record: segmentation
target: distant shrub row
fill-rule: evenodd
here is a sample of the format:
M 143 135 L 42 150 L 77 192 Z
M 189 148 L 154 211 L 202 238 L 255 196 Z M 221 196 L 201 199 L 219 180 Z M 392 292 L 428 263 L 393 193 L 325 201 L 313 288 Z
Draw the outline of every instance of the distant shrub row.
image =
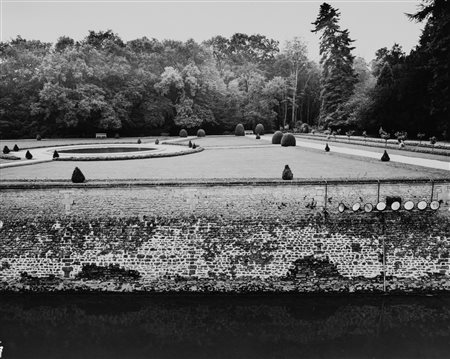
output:
M 296 140 L 293 134 L 291 133 L 286 133 L 284 134 L 280 131 L 276 131 L 272 137 L 272 144 L 281 144 L 281 146 L 285 147 L 292 146 L 296 146 Z
M 197 137 L 205 137 L 206 135 L 206 133 L 204 129 L 199 129 L 197 132 Z M 188 135 L 188 133 L 186 129 L 181 129 L 179 133 L 179 136 L 182 137 L 187 137 Z

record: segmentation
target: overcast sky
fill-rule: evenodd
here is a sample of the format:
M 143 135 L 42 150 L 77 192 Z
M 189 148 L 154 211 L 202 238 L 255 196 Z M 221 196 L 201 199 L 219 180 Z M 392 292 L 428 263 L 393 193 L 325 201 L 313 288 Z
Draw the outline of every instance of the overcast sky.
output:
M 318 35 L 311 33 L 311 23 L 316 19 L 321 1 L 285 1 L 281 0 L 265 1 L 237 1 L 231 0 L 217 1 L 191 0 L 166 1 L 124 0 L 120 1 L 92 0 L 1 0 L 1 40 L 7 41 L 19 35 L 26 39 L 36 39 L 48 42 L 55 42 L 59 36 L 65 35 L 80 40 L 86 36 L 89 30 L 113 30 L 125 41 L 145 36 L 149 38 L 184 40 L 191 38 L 199 42 L 217 35 L 228 37 L 237 32 L 252 34 L 258 33 L 277 40 L 282 44 L 296 36 L 302 37 L 307 44 L 311 58 L 318 59 Z M 358 1 L 327 1 L 341 12 L 341 28 L 348 28 L 355 47 L 354 55 L 363 57 L 369 61 L 373 59 L 375 51 L 382 47 L 391 47 L 396 41 L 408 52 L 417 44 L 423 25 L 410 22 L 404 14 L 416 11 L 420 1 L 378 1 L 360 0 Z

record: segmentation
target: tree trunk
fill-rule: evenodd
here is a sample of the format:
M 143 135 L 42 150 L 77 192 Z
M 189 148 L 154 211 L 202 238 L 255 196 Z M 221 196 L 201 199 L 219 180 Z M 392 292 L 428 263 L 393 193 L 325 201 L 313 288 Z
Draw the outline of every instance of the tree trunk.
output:
M 292 104 L 292 118 L 293 128 L 297 127 L 296 126 L 296 117 L 295 100 L 297 91 L 298 73 L 298 65 L 296 65 L 295 70 L 295 82 L 293 87 Z

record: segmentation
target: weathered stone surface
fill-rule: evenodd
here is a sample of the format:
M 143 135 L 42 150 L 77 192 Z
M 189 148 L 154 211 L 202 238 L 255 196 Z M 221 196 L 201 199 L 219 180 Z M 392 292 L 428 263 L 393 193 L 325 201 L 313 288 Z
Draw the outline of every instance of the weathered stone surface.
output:
M 71 209 L 67 212 L 65 192 L 54 189 L 1 190 L 0 211 L 0 290 L 22 291 L 27 290 L 151 291 L 246 292 L 256 291 L 323 292 L 376 292 L 384 290 L 395 292 L 446 291 L 450 290 L 450 245 L 449 241 L 450 223 L 449 201 L 442 200 L 440 210 L 384 212 L 337 212 L 338 203 L 343 203 L 350 209 L 355 202 L 375 204 L 389 196 L 400 197 L 403 203 L 407 201 L 431 200 L 430 184 L 363 184 L 346 182 L 329 185 L 303 185 L 227 186 L 223 184 L 212 186 L 159 186 L 115 188 L 78 188 L 71 190 Z M 444 183 L 433 183 L 433 196 L 442 196 L 448 185 Z M 89 268 L 106 268 L 99 272 L 89 272 Z M 92 279 L 82 274 L 97 273 Z

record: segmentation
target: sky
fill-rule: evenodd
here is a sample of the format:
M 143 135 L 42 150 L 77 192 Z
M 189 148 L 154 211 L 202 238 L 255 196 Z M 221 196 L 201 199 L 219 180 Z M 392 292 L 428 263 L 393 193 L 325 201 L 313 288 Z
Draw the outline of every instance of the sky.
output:
M 124 0 L 0 0 L 0 41 L 8 41 L 19 35 L 23 38 L 55 43 L 59 36 L 65 35 L 79 41 L 87 35 L 89 30 L 104 31 L 111 29 L 125 41 L 136 39 L 144 36 L 161 40 L 170 39 L 185 41 L 191 38 L 200 43 L 216 35 L 228 37 L 237 32 L 249 34 L 261 34 L 279 41 L 282 48 L 285 41 L 301 36 L 307 45 L 310 58 L 319 60 L 319 35 L 311 33 L 312 23 L 316 18 L 322 1 L 308 0 L 265 0 L 257 1 L 221 0 L 181 0 L 175 1 Z M 349 30 L 351 38 L 355 40 L 353 54 L 364 58 L 368 61 L 372 60 L 377 49 L 399 43 L 407 53 L 417 45 L 423 25 L 409 21 L 405 15 L 416 11 L 421 1 L 415 0 L 351 0 L 349 1 L 326 1 L 341 12 L 340 28 Z

